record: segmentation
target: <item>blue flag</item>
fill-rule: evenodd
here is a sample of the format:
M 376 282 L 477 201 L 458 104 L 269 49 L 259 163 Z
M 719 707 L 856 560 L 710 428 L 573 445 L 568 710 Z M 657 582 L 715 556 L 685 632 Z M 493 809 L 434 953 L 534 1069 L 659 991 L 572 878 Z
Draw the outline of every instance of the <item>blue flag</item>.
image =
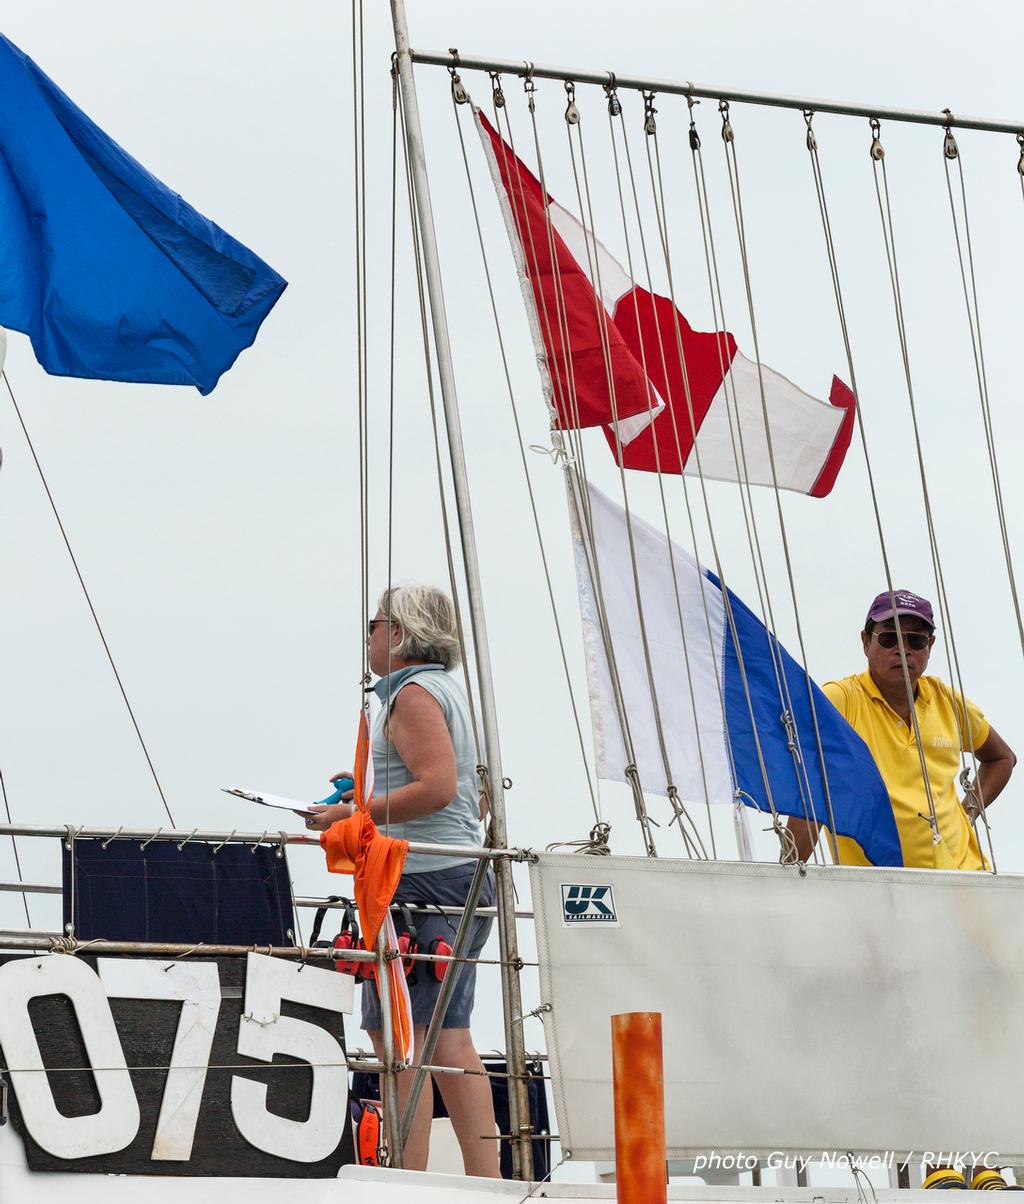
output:
M 771 809 L 757 752 L 751 710 L 757 725 L 761 753 L 776 809 L 783 814 L 819 822 L 856 841 L 874 866 L 903 866 L 902 848 L 887 789 L 866 743 L 813 682 L 809 683 L 804 670 L 735 594 L 728 590 L 733 623 L 724 627 L 723 690 L 735 765 L 736 783 L 747 803 L 766 813 Z M 785 678 L 787 692 L 781 701 L 776 666 Z M 707 569 L 706 578 L 721 592 L 721 581 Z M 819 737 L 827 773 L 827 789 L 818 748 Z M 799 771 L 790 746 L 791 740 L 798 750 Z M 780 712 L 789 707 L 789 726 Z M 813 712 L 808 691 L 814 698 Z
M 122 381 L 194 385 L 205 395 L 243 350 L 252 344 L 264 318 L 287 285 L 267 264 L 160 182 L 103 132 L 19 49 L 0 35 L 0 111 L 7 115 L 0 129 L 0 325 L 28 334 L 39 363 L 51 374 Z

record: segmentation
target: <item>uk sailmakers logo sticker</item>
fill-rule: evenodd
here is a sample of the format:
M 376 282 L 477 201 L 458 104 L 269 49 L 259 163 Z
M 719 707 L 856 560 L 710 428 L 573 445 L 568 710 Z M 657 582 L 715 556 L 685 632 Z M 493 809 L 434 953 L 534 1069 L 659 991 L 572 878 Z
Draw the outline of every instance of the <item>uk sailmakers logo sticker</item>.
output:
M 600 924 L 619 927 L 612 885 L 563 884 L 561 886 L 564 926 Z

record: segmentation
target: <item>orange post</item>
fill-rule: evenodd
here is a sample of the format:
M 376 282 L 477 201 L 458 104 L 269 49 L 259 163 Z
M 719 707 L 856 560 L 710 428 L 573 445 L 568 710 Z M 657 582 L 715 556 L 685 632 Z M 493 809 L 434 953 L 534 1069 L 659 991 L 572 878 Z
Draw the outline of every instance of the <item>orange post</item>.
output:
M 660 1013 L 638 1012 L 611 1016 L 612 1035 L 616 1184 L 618 1204 L 661 1204 L 667 1200 L 667 1176 L 665 1142 L 662 1018 Z

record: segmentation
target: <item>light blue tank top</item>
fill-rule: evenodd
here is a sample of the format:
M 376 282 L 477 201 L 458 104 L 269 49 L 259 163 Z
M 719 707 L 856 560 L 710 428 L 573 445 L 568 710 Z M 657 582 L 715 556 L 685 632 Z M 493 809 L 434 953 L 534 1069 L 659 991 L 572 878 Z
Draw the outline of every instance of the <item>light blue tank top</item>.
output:
M 373 687 L 383 705 L 373 722 L 371 744 L 375 780 L 374 799 L 383 800 L 389 793 L 415 780 L 385 733 L 389 697 L 392 705 L 403 686 L 413 683 L 430 693 L 441 707 L 451 738 L 456 760 L 457 793 L 450 803 L 432 814 L 402 823 L 378 824 L 381 830 L 394 837 L 415 842 L 481 847 L 481 826 L 479 816 L 479 783 L 476 771 L 476 757 L 468 703 L 464 692 L 452 676 L 439 664 L 408 666 L 380 679 Z M 407 857 L 404 873 L 415 873 L 443 869 L 461 864 L 469 858 L 434 856 L 410 853 Z

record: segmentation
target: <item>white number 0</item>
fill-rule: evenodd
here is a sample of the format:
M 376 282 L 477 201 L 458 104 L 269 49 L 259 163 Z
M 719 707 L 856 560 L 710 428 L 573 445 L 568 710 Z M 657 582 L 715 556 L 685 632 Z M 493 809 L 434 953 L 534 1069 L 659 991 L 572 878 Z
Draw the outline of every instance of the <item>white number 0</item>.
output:
M 71 956 L 51 955 L 8 962 L 0 966 L 0 1040 L 26 1126 L 39 1145 L 53 1155 L 68 1159 L 116 1152 L 129 1146 L 136 1136 L 140 1121 L 140 1112 L 108 1002 L 100 982 L 88 965 Z M 27 1006 L 34 997 L 65 994 L 73 1005 L 101 1101 L 100 1109 L 92 1115 L 67 1117 L 58 1112 Z

